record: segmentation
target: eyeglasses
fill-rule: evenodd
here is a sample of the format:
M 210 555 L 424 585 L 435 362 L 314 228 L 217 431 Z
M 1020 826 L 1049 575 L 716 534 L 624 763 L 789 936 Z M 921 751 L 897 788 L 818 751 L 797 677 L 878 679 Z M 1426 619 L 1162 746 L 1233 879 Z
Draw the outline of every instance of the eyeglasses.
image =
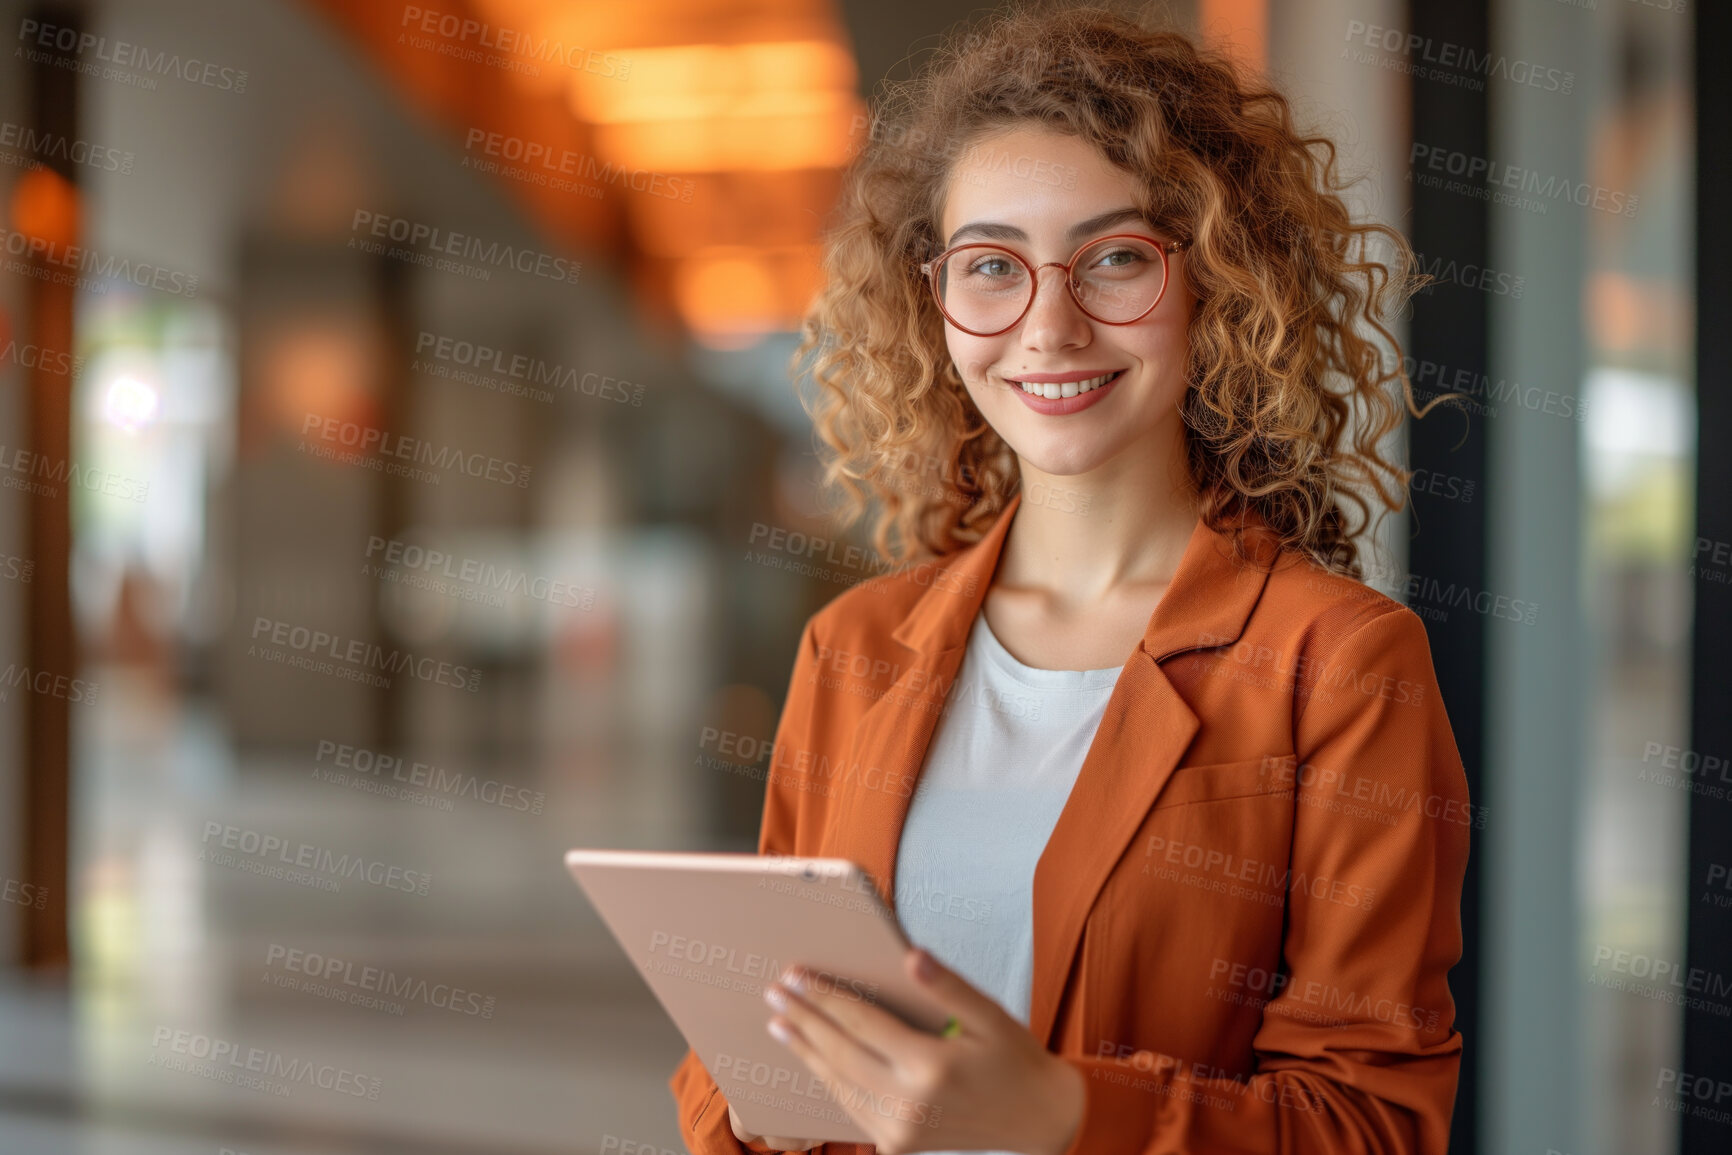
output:
M 1049 266 L 1064 269 L 1066 286 L 1079 308 L 1088 316 L 1105 324 L 1124 325 L 1142 319 L 1161 302 L 1168 280 L 1168 254 L 1186 248 L 1188 241 L 1161 242 L 1138 234 L 1116 234 L 1085 243 L 1067 263 L 1050 262 L 1035 267 L 1014 251 L 992 244 L 975 242 L 954 246 L 920 267 L 945 318 L 958 329 L 975 336 L 995 336 L 1014 328 L 1024 318 L 1035 300 L 1039 271 Z

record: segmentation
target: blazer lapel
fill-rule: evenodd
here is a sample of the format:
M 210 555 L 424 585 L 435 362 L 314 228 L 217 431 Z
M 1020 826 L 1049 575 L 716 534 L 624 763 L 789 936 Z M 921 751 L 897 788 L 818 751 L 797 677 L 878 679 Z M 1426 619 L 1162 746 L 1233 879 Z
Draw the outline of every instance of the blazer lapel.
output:
M 965 653 L 967 637 L 990 584 L 1013 515 L 1021 495 L 1013 497 L 995 523 L 975 545 L 935 564 L 947 575 L 944 581 L 933 579 L 891 636 L 916 653 L 889 691 L 870 706 L 855 728 L 845 769 L 855 783 L 830 810 L 823 844 L 827 855 L 851 859 L 869 873 L 886 905 L 894 910 L 894 869 L 901 832 L 936 724 Z
M 1033 885 L 1033 974 L 1029 1025 L 1033 1034 L 1049 1046 L 1059 1006 L 1090 908 L 1198 731 L 1200 720 L 1162 671 L 1160 661 L 1182 651 L 1236 642 L 1262 592 L 1275 548 L 1256 530 L 1245 534 L 1251 566 L 1239 566 L 1231 556 L 1231 536 L 1210 529 L 1199 521 L 1173 578 L 1153 614 L 1142 641 L 1122 671 L 1076 781 L 1036 867 Z
M 1149 654 L 1139 647 L 1120 674 L 1080 773 L 1036 867 L 1033 885 L 1033 940 L 1034 968 L 1028 1025 L 1036 1037 L 1049 1045 L 1059 1002 L 1092 903 L 1179 762 L 1199 726 L 1199 720 Z

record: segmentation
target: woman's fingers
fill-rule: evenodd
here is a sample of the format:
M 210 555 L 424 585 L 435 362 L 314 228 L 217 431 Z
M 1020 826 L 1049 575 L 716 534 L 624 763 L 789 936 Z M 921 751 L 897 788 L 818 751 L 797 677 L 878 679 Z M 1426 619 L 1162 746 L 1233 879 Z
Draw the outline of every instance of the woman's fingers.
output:
M 767 1024 L 772 1035 L 778 1038 L 817 1076 L 834 1091 L 841 1092 L 862 1086 L 876 1086 L 883 1082 L 888 1070 L 885 1057 L 866 1046 L 799 996 L 777 986 L 784 997 L 778 1002 L 770 1002 L 780 1013 Z
M 940 1068 L 935 1051 L 942 1044 L 931 1036 L 903 1027 L 907 1042 L 884 1056 L 855 1041 L 850 1034 L 796 996 L 788 996 L 783 1014 L 771 1020 L 770 1030 L 829 1090 L 830 1096 L 881 1149 L 898 1147 L 897 1128 L 907 1120 L 937 1120 L 940 1111 L 930 1100 L 930 1093 L 920 1089 L 931 1085 L 934 1071 Z
M 876 1057 L 917 1055 L 937 1041 L 931 1035 L 910 1026 L 897 1015 L 878 1005 L 871 996 L 872 992 L 863 992 L 856 987 L 796 968 L 789 972 L 801 984 L 793 989 L 797 995 L 846 1034 L 861 1042 Z

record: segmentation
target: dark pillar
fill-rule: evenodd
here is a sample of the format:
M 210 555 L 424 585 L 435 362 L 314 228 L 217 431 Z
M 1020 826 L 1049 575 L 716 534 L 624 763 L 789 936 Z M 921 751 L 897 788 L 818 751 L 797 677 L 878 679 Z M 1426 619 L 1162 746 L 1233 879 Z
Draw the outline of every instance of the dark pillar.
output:
M 1732 330 L 1732 279 L 1726 264 L 1732 257 L 1732 188 L 1732 137 L 1724 123 L 1732 105 L 1732 79 L 1722 55 L 1732 31 L 1732 8 L 1723 3 L 1695 6 L 1696 200 L 1696 356 L 1698 419 L 1694 601 L 1691 750 L 1699 757 L 1732 755 L 1732 672 L 1732 586 L 1714 581 L 1730 569 L 1718 560 L 1732 544 L 1732 401 Z M 1720 981 L 1732 973 L 1732 889 L 1723 884 L 1732 864 L 1732 797 L 1709 790 L 1690 791 L 1687 956 L 1688 973 Z M 1711 1009 L 1725 1000 L 1707 994 L 1707 1008 L 1685 1006 L 1683 1072 L 1694 1077 L 1710 1076 L 1717 1085 L 1732 1083 L 1732 1026 Z M 1681 1118 L 1681 1151 L 1686 1155 L 1707 1155 L 1732 1150 L 1732 1125 L 1686 1112 Z M 1705 777 L 1704 785 L 1724 786 L 1725 769 Z
M 70 827 L 70 703 L 64 696 L 27 692 L 20 695 L 24 714 L 23 867 L 25 880 L 46 891 L 46 904 L 22 906 L 21 961 L 29 968 L 61 967 L 69 963 L 68 906 Z M 71 486 L 68 482 L 24 497 L 27 555 L 35 560 L 33 580 L 25 586 L 28 610 L 21 666 L 73 677 L 78 666 L 70 599 Z M 71 379 L 37 366 L 22 375 L 27 391 L 23 406 L 25 446 L 55 464 L 71 461 Z M 77 77 L 74 71 L 20 61 L 26 75 L 28 121 L 50 140 L 78 140 Z M 24 340 L 44 349 L 72 351 L 75 287 L 32 277 L 25 284 Z M 30 14 L 48 24 L 83 29 L 78 12 L 57 6 Z M 69 160 L 38 159 L 76 192 L 77 169 Z
M 1426 621 L 1433 663 L 1475 804 L 1483 805 L 1485 748 L 1483 687 L 1486 656 L 1485 616 L 1461 613 L 1442 623 Z M 1487 500 L 1465 502 L 1418 491 L 1412 494 L 1408 571 L 1454 588 L 1487 589 Z M 1454 1155 L 1477 1151 L 1481 1038 L 1481 832 L 1476 830 L 1462 895 L 1464 956 L 1449 978 L 1464 1050 L 1449 1150 Z M 1457 284 L 1440 283 L 1415 302 L 1407 351 L 1416 364 L 1428 361 L 1481 379 L 1489 373 L 1488 294 Z M 1413 183 L 1409 238 L 1427 268 L 1454 262 L 1485 268 L 1490 263 L 1487 201 Z M 1466 85 L 1442 84 L 1415 76 L 1410 82 L 1413 140 L 1479 157 L 1490 155 L 1488 97 Z M 1469 417 L 1452 405 L 1440 405 L 1424 419 L 1410 422 L 1410 467 L 1477 481 L 1482 494 L 1488 489 L 1486 428 L 1476 405 Z M 1489 0 L 1462 0 L 1447 4 L 1409 0 L 1406 25 L 1416 35 L 1483 53 L 1489 50 Z M 1416 398 L 1422 406 L 1438 389 L 1416 387 Z

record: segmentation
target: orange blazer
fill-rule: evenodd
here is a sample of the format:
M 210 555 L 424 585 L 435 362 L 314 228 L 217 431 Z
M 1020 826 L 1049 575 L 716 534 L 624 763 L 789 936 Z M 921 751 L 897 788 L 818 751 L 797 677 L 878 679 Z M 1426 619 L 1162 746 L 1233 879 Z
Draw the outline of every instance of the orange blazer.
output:
M 1275 547 L 1256 524 L 1244 535 L 1250 565 L 1232 560 L 1229 537 L 1199 524 L 1137 648 L 1123 668 L 1087 756 L 1034 873 L 1031 1032 L 1086 1077 L 1086 1113 L 1067 1155 L 1257 1152 L 1397 1155 L 1445 1152 L 1462 1048 L 1446 974 L 1462 953 L 1459 901 L 1475 812 L 1439 692 L 1421 619 L 1396 601 Z M 842 594 L 806 623 L 774 744 L 759 853 L 850 858 L 864 867 L 889 905 L 899 836 L 928 748 L 1018 503 L 1014 500 L 978 543 L 945 559 L 869 581 Z M 690 1050 L 670 1079 L 685 1142 L 696 1155 L 737 1155 L 725 1093 Z M 827 1142 L 822 1155 L 869 1155 L 870 1145 Z

